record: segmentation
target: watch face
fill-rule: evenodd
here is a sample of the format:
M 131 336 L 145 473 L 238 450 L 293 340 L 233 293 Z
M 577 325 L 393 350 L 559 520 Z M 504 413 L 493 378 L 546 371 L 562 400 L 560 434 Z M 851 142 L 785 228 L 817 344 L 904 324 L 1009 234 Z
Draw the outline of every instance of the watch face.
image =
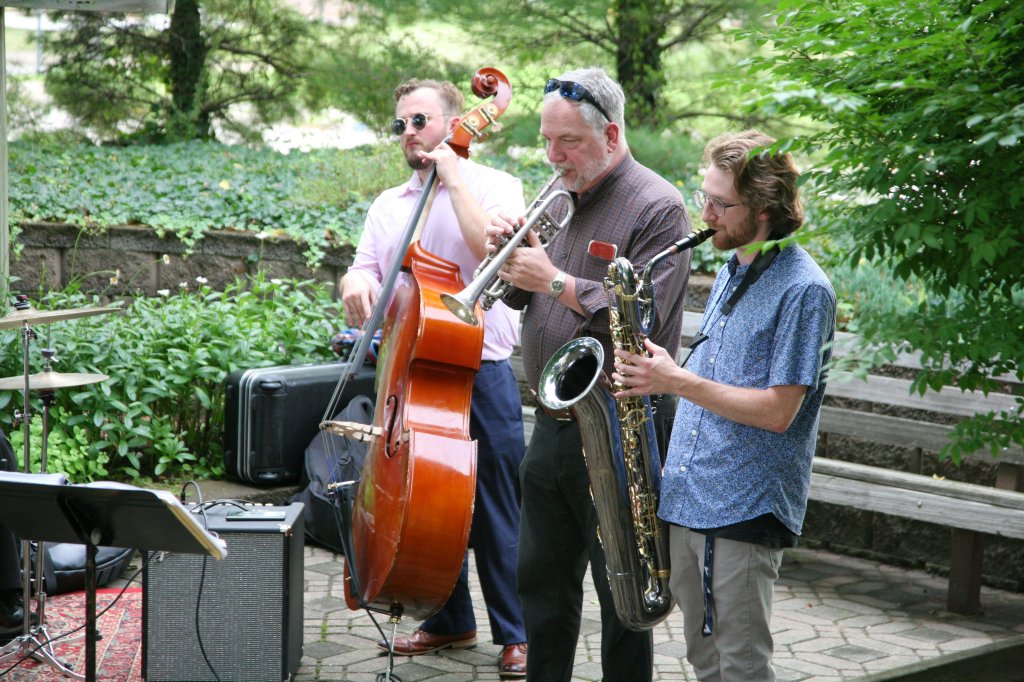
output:
M 549 287 L 551 295 L 556 298 L 565 290 L 565 282 L 564 275 L 561 274 L 549 283 Z

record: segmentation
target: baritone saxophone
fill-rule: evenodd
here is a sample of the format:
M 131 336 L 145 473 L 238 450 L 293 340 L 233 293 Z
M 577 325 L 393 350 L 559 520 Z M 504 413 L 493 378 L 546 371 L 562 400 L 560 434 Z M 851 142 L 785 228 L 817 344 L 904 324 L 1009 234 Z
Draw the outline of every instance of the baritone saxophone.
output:
M 579 337 L 568 342 L 549 359 L 539 378 L 538 399 L 549 410 L 571 409 L 578 422 L 591 490 L 597 514 L 600 539 L 605 551 L 608 580 L 618 618 L 631 630 L 650 629 L 670 614 L 674 601 L 669 588 L 670 565 L 667 524 L 657 517 L 661 478 L 661 467 L 650 399 L 646 395 L 615 400 L 613 394 L 623 387 L 613 385 L 603 370 L 605 352 L 600 342 L 592 337 Z M 714 233 L 709 229 L 689 235 L 654 257 L 638 278 L 631 263 L 623 257 L 613 259 L 604 283 L 609 300 L 609 323 L 613 348 L 646 355 L 644 343 L 654 323 L 653 269 L 662 259 L 701 243 Z

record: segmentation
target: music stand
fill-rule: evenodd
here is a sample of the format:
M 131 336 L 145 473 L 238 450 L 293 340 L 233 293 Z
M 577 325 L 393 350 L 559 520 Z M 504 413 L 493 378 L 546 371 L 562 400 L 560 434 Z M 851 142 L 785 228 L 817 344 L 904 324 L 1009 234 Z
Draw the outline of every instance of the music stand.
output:
M 77 543 L 86 545 L 86 681 L 93 682 L 96 678 L 95 646 L 96 642 L 96 546 L 126 547 L 144 551 L 165 551 L 194 554 L 209 554 L 218 560 L 227 556 L 225 543 L 205 529 L 170 492 L 144 489 L 117 483 L 102 483 L 79 485 L 60 485 L 52 482 L 52 478 L 26 473 L 0 472 L 0 498 L 5 501 L 0 519 L 20 537 L 41 541 Z

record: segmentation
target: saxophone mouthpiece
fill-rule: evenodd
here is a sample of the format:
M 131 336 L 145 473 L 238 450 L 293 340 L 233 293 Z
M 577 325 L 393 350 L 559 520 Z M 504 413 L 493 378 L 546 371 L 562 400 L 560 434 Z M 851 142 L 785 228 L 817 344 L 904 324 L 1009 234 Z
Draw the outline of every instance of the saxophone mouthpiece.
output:
M 695 232 L 688 235 L 669 248 L 675 253 L 696 247 L 714 234 L 715 230 L 707 227 L 706 229 Z

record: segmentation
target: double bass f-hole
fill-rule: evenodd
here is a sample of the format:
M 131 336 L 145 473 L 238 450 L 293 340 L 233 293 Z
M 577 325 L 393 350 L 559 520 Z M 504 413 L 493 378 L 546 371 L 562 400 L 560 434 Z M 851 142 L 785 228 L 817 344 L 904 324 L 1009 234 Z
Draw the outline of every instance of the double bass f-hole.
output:
M 402 432 L 399 421 L 400 416 L 399 401 L 396 395 L 389 395 L 385 404 L 385 418 L 386 424 L 384 432 L 387 436 L 387 439 L 384 450 L 386 457 L 391 458 L 396 454 L 401 446 L 402 440 Z

